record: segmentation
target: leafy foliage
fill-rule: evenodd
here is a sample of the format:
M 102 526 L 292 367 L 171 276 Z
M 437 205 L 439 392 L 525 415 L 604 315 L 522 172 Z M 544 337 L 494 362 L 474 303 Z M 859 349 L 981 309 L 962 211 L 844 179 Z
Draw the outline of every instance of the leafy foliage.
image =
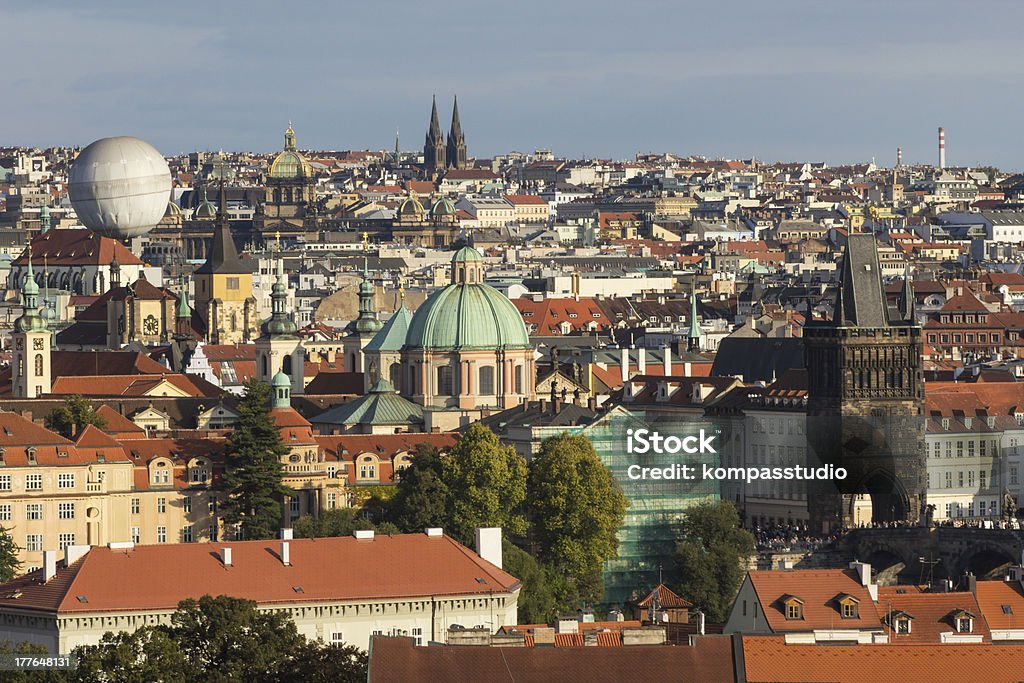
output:
M 617 533 L 623 521 L 628 501 L 586 437 L 564 434 L 544 440 L 538 455 L 531 461 L 527 505 L 533 527 L 533 537 L 539 548 L 539 558 L 572 580 L 579 590 L 580 598 L 593 602 L 602 599 L 602 566 L 605 560 L 616 557 L 618 545 Z
M 523 536 L 527 529 L 526 520 L 519 511 L 526 497 L 527 468 L 524 460 L 511 447 L 500 445 L 497 436 L 485 426 L 477 423 L 470 425 L 460 440 L 442 460 L 442 477 L 452 495 L 448 496 L 447 533 L 464 544 L 471 544 L 476 529 L 482 527 L 501 527 L 510 535 Z
M 18 553 L 20 549 L 6 529 L 0 526 L 0 582 L 6 582 L 18 575 L 21 563 L 18 559 Z
M 549 584 L 547 572 L 530 554 L 504 539 L 503 544 L 503 570 L 520 580 L 522 585 L 518 606 L 519 623 L 549 623 L 558 616 L 558 607 L 556 597 Z
M 682 537 L 675 550 L 675 562 L 681 583 L 677 592 L 703 609 L 709 620 L 724 623 L 745 573 L 745 560 L 755 549 L 754 536 L 741 527 L 739 516 L 734 506 L 726 501 L 696 505 L 687 510 L 681 526 Z
M 317 517 L 306 515 L 299 518 L 293 523 L 294 536 L 301 538 L 311 538 L 334 537 L 351 535 L 354 530 L 368 530 L 377 528 L 373 523 L 362 516 L 358 508 L 342 508 L 324 511 Z
M 259 612 L 254 602 L 225 596 L 213 597 L 208 595 L 196 600 L 182 600 L 167 627 L 146 626 L 132 633 L 106 633 L 99 645 L 76 648 L 80 667 L 70 675 L 52 679 L 88 682 L 164 683 L 239 681 L 266 683 L 281 681 L 360 683 L 367 678 L 367 654 L 353 645 L 335 646 L 309 641 L 299 634 L 293 621 L 284 614 Z
M 246 382 L 244 395 L 238 406 L 239 420 L 228 439 L 225 456 L 225 472 L 220 486 L 228 495 L 222 506 L 224 522 L 238 526 L 244 539 L 268 539 L 277 537 L 282 519 L 282 498 L 295 493 L 282 483 L 284 471 L 282 459 L 288 452 L 268 411 L 270 386 L 254 379 Z
M 389 518 L 404 532 L 415 533 L 431 527 L 446 527 L 448 519 L 447 515 L 450 507 L 448 486 L 444 479 L 444 471 L 442 457 L 434 446 L 427 444 L 418 444 L 415 449 L 410 465 L 399 475 L 395 494 L 389 505 Z
M 94 410 L 91 403 L 81 395 L 72 395 L 65 400 L 64 405 L 54 409 L 45 417 L 45 424 L 47 428 L 58 433 L 68 439 L 74 439 L 87 425 L 93 425 L 101 429 L 106 426 L 106 420 Z

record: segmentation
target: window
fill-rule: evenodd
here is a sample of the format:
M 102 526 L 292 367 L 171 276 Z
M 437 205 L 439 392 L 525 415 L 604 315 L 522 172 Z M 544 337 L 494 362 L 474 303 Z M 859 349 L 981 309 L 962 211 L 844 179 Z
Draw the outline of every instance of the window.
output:
M 12 487 L 12 479 L 10 474 L 4 474 L 0 476 L 0 491 L 11 491 Z
M 974 470 L 969 470 L 968 473 L 968 486 L 973 488 L 975 479 L 975 474 Z
M 141 543 L 141 532 L 140 527 L 134 526 L 131 529 L 131 539 L 132 543 L 137 544 Z
M 37 521 L 43 519 L 43 507 L 41 503 L 30 503 L 26 505 L 26 518 L 30 521 Z
M 2 504 L 0 507 L 0 521 L 12 521 L 12 504 Z
M 226 279 L 226 288 L 229 290 L 238 290 L 240 285 L 239 278 L 237 277 L 230 277 Z
M 786 603 L 786 620 L 803 620 L 803 605 L 799 601 L 793 600 Z
M 982 470 L 979 473 L 979 485 L 981 489 L 986 489 L 986 471 Z
M 453 394 L 453 375 L 451 366 L 441 366 L 437 368 L 437 394 L 440 396 L 449 396 Z
M 58 489 L 67 489 L 75 487 L 75 473 L 58 473 Z
M 484 366 L 479 369 L 479 382 L 478 393 L 481 395 L 491 395 L 495 394 L 494 381 L 495 370 L 493 366 Z
M 58 546 L 60 550 L 65 550 L 69 546 L 75 544 L 75 533 L 60 533 L 59 536 Z
M 41 552 L 43 549 L 43 536 L 40 534 L 28 534 L 26 537 L 26 551 L 31 552 Z
M 847 600 L 841 603 L 841 615 L 843 619 L 856 619 L 859 615 L 859 607 L 858 603 L 852 600 Z
M 940 453 L 941 445 L 938 441 L 933 444 L 933 457 L 937 457 L 936 458 L 940 457 Z
M 157 526 L 157 543 L 166 543 L 167 536 L 166 527 L 164 526 Z
M 187 525 L 182 528 L 182 543 L 190 543 L 194 542 L 193 529 L 193 525 Z
M 909 634 L 911 631 L 910 619 L 905 617 L 895 619 L 896 633 L 900 635 Z
M 73 519 L 75 516 L 75 503 L 71 502 L 62 502 L 58 504 L 58 517 L 61 519 Z
M 972 619 L 968 616 L 961 616 L 956 619 L 956 623 L 957 631 L 961 633 L 970 633 L 972 630 Z
M 182 501 L 182 508 L 184 513 L 188 514 L 192 513 L 191 496 L 183 496 Z
M 36 377 L 40 377 L 44 375 L 44 365 L 43 358 L 42 354 L 36 354 L 34 360 L 34 372 Z
M 963 487 L 964 485 L 964 474 L 962 470 L 961 470 L 957 472 L 958 476 L 958 487 Z
M 208 504 L 210 514 L 216 514 L 217 510 L 217 498 L 211 498 Z
M 423 646 L 423 630 L 421 627 L 411 628 L 411 636 L 415 638 L 417 646 Z
M 157 513 L 166 513 L 166 498 L 160 496 L 157 500 Z
M 956 444 L 956 456 L 959 457 L 963 457 L 963 441 L 957 441 Z
M 945 441 L 945 457 L 949 458 L 952 454 L 952 442 L 947 441 L 946 443 Z
M 337 504 L 337 494 L 333 492 L 327 492 L 327 509 L 335 509 Z
M 190 471 L 190 479 L 191 483 L 202 483 L 207 481 L 209 477 L 209 470 L 204 466 L 197 467 L 193 467 Z
M 1018 484 L 1018 466 L 1010 466 L 1009 471 L 1010 484 L 1014 485 Z
M 297 517 L 300 513 L 300 500 L 296 497 L 292 497 L 289 502 L 290 512 L 293 517 Z
M 330 639 L 330 644 L 332 645 L 339 646 L 344 644 L 343 632 L 331 632 Z
M 514 369 L 514 390 L 516 394 L 523 394 L 523 366 L 517 365 Z
M 42 474 L 37 473 L 35 474 L 26 474 L 26 490 L 42 490 Z
M 948 471 L 945 474 L 945 488 L 952 488 L 952 473 Z
M 131 498 L 130 508 L 131 514 L 135 515 L 140 514 L 140 498 Z

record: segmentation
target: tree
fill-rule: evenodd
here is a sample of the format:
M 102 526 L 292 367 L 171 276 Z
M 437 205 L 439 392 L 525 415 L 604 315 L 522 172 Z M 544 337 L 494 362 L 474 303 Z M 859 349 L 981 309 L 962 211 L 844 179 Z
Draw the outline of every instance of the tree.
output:
M 519 623 L 549 623 L 558 616 L 561 607 L 558 603 L 549 581 L 548 570 L 532 556 L 506 539 L 503 543 L 503 570 L 520 580 L 522 586 L 518 604 Z
M 0 678 L 5 683 L 63 683 L 69 680 L 75 680 L 70 677 L 70 672 L 61 670 L 39 670 L 35 671 L 23 670 L 6 670 Z M 24 641 L 15 643 L 8 641 L 0 641 L 0 655 L 32 655 L 45 657 L 49 653 L 47 647 L 43 644 Z
M 282 666 L 278 680 L 287 681 L 301 681 L 305 683 L 366 683 L 368 672 L 368 654 L 354 645 L 324 645 L 317 643 L 306 643 L 293 652 L 288 661 Z
M 448 519 L 447 515 L 450 507 L 448 487 L 444 479 L 443 460 L 436 447 L 428 444 L 419 444 L 415 448 L 410 465 L 399 474 L 395 494 L 389 504 L 389 519 L 403 531 L 409 533 L 421 532 L 427 528 L 447 526 Z
M 5 528 L 0 527 L 0 583 L 9 581 L 18 575 L 21 564 L 18 558 L 19 547 Z
M 155 681 L 174 683 L 186 681 L 188 673 L 186 659 L 177 643 L 165 629 L 149 626 L 131 632 L 106 632 L 98 645 L 78 647 L 75 652 L 79 660 L 71 680 L 91 683 L 102 681 L 133 683 L 144 683 Z
M 253 379 L 246 382 L 244 395 L 238 406 L 239 420 L 227 441 L 225 456 L 225 472 L 221 480 L 220 489 L 228 494 L 223 504 L 223 517 L 226 524 L 237 524 L 244 539 L 274 539 L 278 534 L 282 519 L 282 500 L 284 496 L 295 495 L 293 491 L 282 484 L 284 469 L 281 458 L 289 452 L 281 440 L 278 428 L 272 420 L 267 410 L 270 394 L 269 385 Z
M 527 468 L 524 460 L 509 446 L 501 446 L 496 435 L 483 425 L 476 423 L 469 426 L 463 436 L 443 459 L 443 480 L 452 494 L 448 499 L 448 524 L 445 528 L 453 538 L 465 544 L 471 544 L 476 527 L 501 527 L 511 535 L 525 535 L 527 528 L 526 520 L 519 510 L 526 497 Z
M 317 518 L 307 515 L 298 518 L 293 525 L 293 530 L 296 537 L 305 538 L 338 537 L 350 535 L 356 530 L 368 530 L 375 529 L 375 525 L 361 515 L 359 508 L 339 508 L 322 512 Z
M 88 425 L 93 425 L 101 429 L 107 425 L 105 419 L 96 412 L 89 401 L 81 395 L 72 395 L 65 400 L 64 405 L 54 409 L 45 417 L 45 423 L 47 428 L 60 434 L 66 438 L 73 439 Z
M 721 623 L 725 620 L 745 573 L 745 561 L 755 548 L 753 535 L 741 528 L 739 516 L 735 507 L 726 500 L 713 503 L 704 503 L 687 509 L 681 527 L 682 537 L 675 550 L 675 562 L 681 581 L 678 593 L 704 610 L 709 620 Z
M 563 434 L 545 440 L 530 466 L 527 509 L 533 526 L 533 538 L 538 546 L 538 558 L 576 583 L 581 599 L 593 602 L 599 601 L 603 594 L 602 571 L 604 562 L 617 556 L 618 541 L 617 534 L 623 522 L 627 501 L 608 469 L 602 462 L 588 439 L 582 436 Z
M 229 680 L 233 681 L 280 680 L 279 669 L 289 658 L 290 654 L 305 643 L 291 618 L 284 613 L 259 611 L 254 601 L 224 596 L 213 597 L 206 595 L 197 601 L 192 599 L 182 601 L 171 618 L 170 634 L 183 652 L 188 668 L 187 680 Z

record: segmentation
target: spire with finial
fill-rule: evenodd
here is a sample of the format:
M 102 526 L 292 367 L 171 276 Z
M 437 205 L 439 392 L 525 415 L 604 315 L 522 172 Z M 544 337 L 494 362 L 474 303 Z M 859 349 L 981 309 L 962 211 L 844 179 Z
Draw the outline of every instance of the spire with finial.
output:
M 46 331 L 47 327 L 46 323 L 39 311 L 38 304 L 39 287 L 35 280 L 35 276 L 32 261 L 31 241 L 28 246 L 27 254 L 28 258 L 26 279 L 22 287 L 22 314 L 15 322 L 14 327 L 16 332 Z
M 906 265 L 902 289 L 899 300 L 899 309 L 903 320 L 910 322 L 914 322 L 915 316 L 915 298 L 913 288 L 910 265 L 908 260 Z
M 424 165 L 428 174 L 435 174 L 445 169 L 445 146 L 443 136 L 440 129 L 435 96 L 432 102 L 432 108 L 429 126 L 425 137 L 424 154 Z
M 691 305 L 688 338 L 688 351 L 699 351 L 699 342 L 701 334 L 697 309 L 697 301 L 695 289 L 695 285 L 691 285 Z
M 285 151 L 296 151 L 296 138 L 295 133 L 292 127 L 292 122 L 289 120 L 288 126 L 285 132 L 284 138 L 285 142 L 284 147 Z
M 447 145 L 446 163 L 447 167 L 459 169 L 465 168 L 467 164 L 467 150 L 458 110 L 457 95 L 454 100 L 452 120 Z
M 362 334 L 375 333 L 381 329 L 382 323 L 378 320 L 374 304 L 374 297 L 375 289 L 369 277 L 368 266 L 369 237 L 368 232 L 363 232 L 363 238 L 364 254 L 362 280 L 359 287 L 359 314 L 354 326 L 357 333 Z

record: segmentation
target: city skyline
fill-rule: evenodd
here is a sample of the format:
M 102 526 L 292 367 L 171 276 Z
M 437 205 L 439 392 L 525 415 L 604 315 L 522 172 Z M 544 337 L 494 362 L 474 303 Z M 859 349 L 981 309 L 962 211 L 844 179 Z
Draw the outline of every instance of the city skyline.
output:
M 173 15 L 116 1 L 85 9 L 65 5 L 40 9 L 11 2 L 6 12 L 10 49 L 24 58 L 8 84 L 6 145 L 83 145 L 107 135 L 134 134 L 149 140 L 166 155 L 205 149 L 274 151 L 287 121 L 294 122 L 300 147 L 308 149 L 391 149 L 396 126 L 402 131 L 403 150 L 420 149 L 433 93 L 445 119 L 457 93 L 470 155 L 485 157 L 504 152 L 551 148 L 558 156 L 623 159 L 651 151 L 771 161 L 875 162 L 890 167 L 900 146 L 905 164 L 936 163 L 935 127 L 946 127 L 949 165 L 1019 167 L 1012 116 L 999 115 L 1020 110 L 1024 67 L 1014 58 L 1017 5 L 990 3 L 999 17 L 955 4 L 903 3 L 895 8 L 874 3 L 856 14 L 800 2 L 720 8 L 643 2 L 630 16 L 605 3 L 526 4 L 482 9 L 470 3 L 448 3 L 441 13 L 430 7 L 386 5 L 340 9 L 299 5 L 283 11 L 268 3 L 221 7 L 183 3 Z M 52 35 L 41 52 L 39 36 Z

